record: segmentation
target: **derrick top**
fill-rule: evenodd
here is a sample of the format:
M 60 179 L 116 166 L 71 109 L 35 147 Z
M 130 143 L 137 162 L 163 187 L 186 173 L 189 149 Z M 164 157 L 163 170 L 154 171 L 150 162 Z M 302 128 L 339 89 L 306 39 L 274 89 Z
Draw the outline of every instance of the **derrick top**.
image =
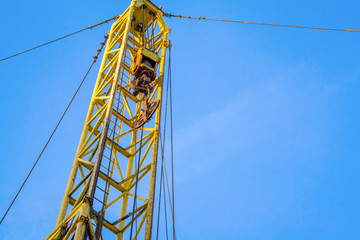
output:
M 146 5 L 148 7 L 154 12 L 158 13 L 162 15 L 164 15 L 166 14 L 162 11 L 162 7 L 161 6 L 159 7 L 155 5 L 152 1 L 148 0 L 133 0 L 135 4 L 136 7 L 141 7 L 142 5 Z

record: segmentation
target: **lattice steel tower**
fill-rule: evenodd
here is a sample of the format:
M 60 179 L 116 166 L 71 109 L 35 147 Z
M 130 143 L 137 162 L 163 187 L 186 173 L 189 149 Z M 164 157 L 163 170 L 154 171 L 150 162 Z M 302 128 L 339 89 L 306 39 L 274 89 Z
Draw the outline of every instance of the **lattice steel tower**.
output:
M 120 239 L 132 237 L 142 239 L 151 239 L 154 205 L 154 198 L 161 112 L 162 94 L 166 51 L 169 46 L 167 36 L 170 31 L 164 20 L 162 10 L 149 1 L 145 0 L 133 0 L 128 8 L 111 27 L 101 65 L 69 179 L 55 228 L 46 239 Z M 141 115 L 144 111 L 145 99 L 145 94 L 141 93 L 134 97 L 130 84 L 135 78 L 135 71 L 140 67 L 152 69 L 154 75 L 149 87 L 148 103 L 156 102 L 159 106 L 150 106 L 150 111 L 155 111 L 154 118 L 140 127 Z M 141 61 L 149 64 L 144 67 Z M 137 200 L 134 208 L 135 195 Z

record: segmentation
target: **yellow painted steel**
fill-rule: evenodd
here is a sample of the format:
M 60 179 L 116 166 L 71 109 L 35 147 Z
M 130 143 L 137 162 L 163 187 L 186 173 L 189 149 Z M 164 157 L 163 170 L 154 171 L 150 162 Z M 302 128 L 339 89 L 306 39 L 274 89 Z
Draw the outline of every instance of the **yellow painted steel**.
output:
M 100 239 L 120 239 L 129 238 L 132 222 L 138 221 L 133 226 L 133 239 L 140 238 L 151 239 L 154 205 L 154 199 L 161 113 L 162 96 L 166 51 L 169 46 L 167 36 L 170 31 L 163 18 L 163 12 L 151 2 L 146 0 L 133 0 L 128 8 L 112 26 L 108 34 L 108 40 L 87 115 L 58 217 L 54 230 L 45 239 L 95 239 L 100 228 L 101 235 Z M 143 95 L 136 97 L 131 94 L 129 84 L 134 77 L 131 73 L 130 66 L 140 48 L 146 48 L 160 57 L 159 70 L 155 80 L 152 84 L 154 90 L 149 99 L 160 99 L 160 105 L 155 114 L 155 118 L 144 125 L 142 136 L 141 129 L 133 129 L 134 121 L 141 110 Z M 137 189 L 137 205 L 133 213 L 133 206 L 136 185 Z M 137 185 L 136 183 L 136 172 L 139 172 Z M 139 166 L 135 165 L 140 160 Z M 103 217 L 105 221 L 99 221 Z

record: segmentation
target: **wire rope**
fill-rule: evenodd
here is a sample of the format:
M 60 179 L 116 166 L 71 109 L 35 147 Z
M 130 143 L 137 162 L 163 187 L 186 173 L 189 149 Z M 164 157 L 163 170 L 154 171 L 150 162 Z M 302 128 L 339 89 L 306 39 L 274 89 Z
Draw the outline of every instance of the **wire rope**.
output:
M 210 21 L 229 22 L 234 23 L 251 24 L 256 25 L 275 26 L 279 27 L 298 28 L 308 29 L 323 30 L 337 31 L 356 32 L 360 32 L 360 30 L 356 29 L 349 29 L 333 28 L 321 27 L 301 26 L 297 25 L 277 24 L 272 23 L 254 22 L 236 20 L 218 19 L 213 18 L 197 17 L 190 16 L 174 15 L 170 13 L 165 13 L 164 16 L 169 17 L 173 17 L 185 19 L 189 19 L 206 20 Z
M 162 188 L 163 172 L 163 166 L 162 164 L 161 172 L 160 183 L 159 194 L 159 198 L 158 213 L 157 224 L 157 228 L 156 239 L 158 239 L 160 220 L 161 200 Z
M 173 119 L 172 100 L 172 83 L 171 60 L 171 42 L 170 40 L 169 53 L 169 66 L 168 64 L 169 71 L 168 69 L 169 73 L 170 95 L 170 117 L 171 143 L 171 157 L 172 177 L 172 206 L 173 228 L 173 239 L 176 239 L 175 228 L 175 214 L 174 195 L 174 166 L 173 147 Z
M 164 173 L 167 185 L 168 192 L 169 204 L 171 212 L 171 215 L 172 213 L 173 215 L 173 210 L 171 202 L 172 202 L 171 200 L 169 183 L 167 175 L 167 173 L 165 161 L 163 162 L 164 168 Z M 172 220 L 174 224 L 174 216 L 172 215 Z M 162 141 L 160 141 L 161 146 L 162 145 Z M 175 240 L 176 238 L 176 232 L 175 234 Z
M 169 75 L 169 71 L 168 73 L 167 86 L 166 91 L 165 110 L 164 124 L 163 135 L 163 140 L 161 139 L 161 135 L 159 131 L 159 135 L 161 146 L 161 154 L 162 160 L 161 173 L 160 182 L 159 201 L 158 211 L 157 228 L 157 238 L 155 239 L 158 239 L 159 228 L 160 218 L 161 200 L 162 185 L 164 169 L 163 170 L 164 164 L 164 156 L 165 142 L 166 132 L 167 114 L 168 105 L 169 89 L 169 79 L 170 81 Z
M 171 212 L 173 223 L 173 239 L 176 239 L 175 226 L 174 215 L 174 211 L 171 203 L 173 202 L 174 204 L 174 199 L 172 202 L 171 199 L 169 187 L 169 184 L 167 176 L 166 166 L 164 156 L 166 129 L 167 114 L 169 91 L 170 93 L 170 102 L 171 100 L 171 59 L 170 61 L 171 55 L 171 43 L 170 41 L 169 56 L 169 64 L 168 75 L 167 84 L 166 95 L 165 114 L 164 129 L 163 138 L 163 140 L 159 134 L 160 140 L 161 153 L 162 159 L 161 176 L 160 181 L 159 202 L 158 214 L 157 231 L 157 240 L 158 238 L 159 226 L 160 210 L 161 202 L 161 198 L 162 184 L 164 180 L 164 195 L 165 197 L 165 177 L 167 177 L 166 178 L 168 193 L 169 201 L 169 205 Z M 168 238 L 168 233 L 167 222 L 166 211 L 165 213 L 165 217 L 167 238 Z M 170 111 L 171 121 L 172 121 L 172 112 L 171 113 Z M 166 209 L 166 204 L 164 201 L 164 205 Z M 173 141 L 172 144 L 172 148 L 170 149 L 173 149 Z M 171 107 L 171 104 L 170 106 L 170 110 L 172 111 Z M 171 123 L 171 129 L 172 127 L 172 122 Z M 166 198 L 164 198 L 165 202 Z M 165 173 L 165 176 L 163 176 Z M 170 92 L 169 90 L 170 87 Z M 173 175 L 173 170 L 172 173 Z
M 105 36 L 105 40 L 104 43 L 101 43 L 101 46 L 96 56 L 94 56 L 94 59 L 85 75 L 70 101 L 62 115 L 51 134 L 43 148 L 32 167 L 27 176 L 23 182 L 20 188 L 16 194 L 8 208 L 2 218 L 0 222 L 0 224 L 1 224 L 7 215 L 24 186 L 33 171 L 41 157 L 48 145 L 56 131 L 63 119 L 72 103 L 80 89 L 89 73 L 96 61 L 107 39 L 107 36 Z
M 88 27 L 77 31 L 66 35 L 53 40 L 47 42 L 31 48 L 24 51 L 20 52 L 17 53 L 4 58 L 0 59 L 0 62 L 14 57 L 28 52 L 36 49 L 47 45 L 55 42 L 66 38 L 84 31 L 90 29 L 100 26 L 105 23 L 107 23 L 118 18 L 118 16 L 116 16 L 112 18 L 99 23 Z
M 166 239 L 168 240 L 168 231 L 167 216 L 166 202 L 165 189 L 165 182 L 164 182 L 163 186 L 163 190 L 164 204 L 164 212 L 165 218 L 166 234 Z M 165 181 L 164 179 L 162 180 Z

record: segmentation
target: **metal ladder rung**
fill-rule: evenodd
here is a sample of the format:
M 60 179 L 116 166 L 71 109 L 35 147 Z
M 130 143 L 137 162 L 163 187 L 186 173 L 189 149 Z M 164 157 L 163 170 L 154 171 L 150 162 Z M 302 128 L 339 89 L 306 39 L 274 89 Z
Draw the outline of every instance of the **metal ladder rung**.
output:
M 108 135 L 109 140 L 111 140 L 111 139 L 115 137 L 111 135 L 113 134 L 116 135 L 118 135 L 117 131 L 112 129 L 113 128 L 109 128 L 110 133 Z
M 108 172 L 109 170 L 109 169 L 105 167 L 105 166 L 101 164 L 101 166 L 107 170 Z
M 110 130 L 111 132 L 116 134 L 116 132 L 111 128 L 109 128 L 109 132 Z
M 116 150 L 117 149 L 113 147 L 112 149 L 111 146 L 113 144 L 118 146 L 121 147 L 121 146 L 111 139 L 109 137 L 108 139 L 111 143 L 108 145 L 106 145 L 106 148 L 111 151 L 112 150 L 116 152 L 119 152 Z M 110 160 L 108 157 L 106 158 L 112 162 L 114 161 L 114 159 Z
M 108 148 L 108 150 L 113 150 L 107 145 L 106 144 L 106 148 Z M 109 140 L 111 140 L 110 138 Z
M 121 126 L 117 124 L 113 121 L 113 120 L 110 120 L 115 126 L 119 128 Z M 112 130 L 112 128 L 108 128 L 111 130 Z
M 115 126 L 115 122 L 111 119 L 110 120 Z M 116 126 L 119 127 L 120 125 L 119 126 L 116 122 Z
M 111 174 L 114 172 L 110 170 L 103 165 L 102 164 L 100 165 L 108 171 L 108 173 L 112 173 Z M 111 161 L 110 161 L 111 163 L 113 162 Z M 108 176 L 107 173 L 106 176 Z
M 120 101 L 120 99 L 115 97 L 114 100 L 118 101 L 115 103 L 114 102 L 114 107 L 115 105 L 117 109 L 118 108 L 116 103 L 119 103 L 119 108 L 121 106 L 122 107 L 124 105 L 122 101 Z
M 94 200 L 95 199 L 101 203 L 104 204 L 103 202 L 94 196 Z
M 95 187 L 97 188 L 106 194 L 108 194 L 108 192 L 107 192 L 101 188 L 97 186 Z
M 113 162 L 114 161 L 105 155 L 102 156 L 104 157 L 110 161 L 112 164 Z
M 118 97 L 115 97 L 114 100 L 119 101 L 120 101 L 121 104 L 123 104 L 119 99 Z
M 121 106 L 117 107 L 118 106 L 114 107 L 113 106 L 113 110 L 118 113 L 121 114 L 120 109 L 121 111 L 124 105 L 122 104 Z

